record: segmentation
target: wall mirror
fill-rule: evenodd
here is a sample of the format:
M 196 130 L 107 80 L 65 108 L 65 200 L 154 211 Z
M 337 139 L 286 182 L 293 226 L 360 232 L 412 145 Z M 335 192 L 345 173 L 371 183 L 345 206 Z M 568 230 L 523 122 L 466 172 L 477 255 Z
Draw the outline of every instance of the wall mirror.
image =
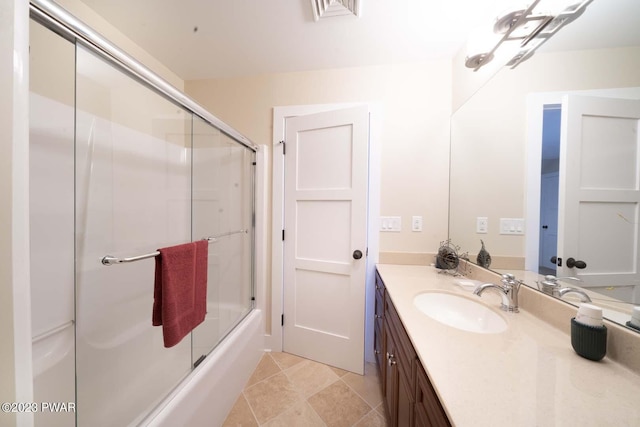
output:
M 491 270 L 513 272 L 531 287 L 539 288 L 537 283 L 544 274 L 579 277 L 581 281 L 563 280 L 563 285 L 582 289 L 598 305 L 603 307 L 608 318 L 625 325 L 635 304 L 640 305 L 640 37 L 640 3 L 636 0 L 594 0 L 580 17 L 540 47 L 532 57 L 514 69 L 502 68 L 451 116 L 451 140 L 449 237 L 474 263 L 482 241 L 491 255 Z M 569 302 L 579 302 L 583 296 L 573 293 L 562 297 Z

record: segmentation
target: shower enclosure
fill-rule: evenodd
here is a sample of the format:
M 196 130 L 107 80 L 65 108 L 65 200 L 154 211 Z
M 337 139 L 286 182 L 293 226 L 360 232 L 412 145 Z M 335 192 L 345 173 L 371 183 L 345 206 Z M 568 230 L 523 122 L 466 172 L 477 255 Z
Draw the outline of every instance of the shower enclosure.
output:
M 75 412 L 35 414 L 36 425 L 84 426 L 139 425 L 254 308 L 254 176 L 256 147 L 187 103 L 158 89 L 136 73 L 63 28 L 51 25 L 52 20 L 32 4 L 30 70 L 30 202 L 34 379 L 34 401 L 73 403 Z M 162 328 L 151 325 L 155 260 L 151 255 L 159 248 L 207 238 L 209 242 L 206 320 L 172 349 L 163 347 Z

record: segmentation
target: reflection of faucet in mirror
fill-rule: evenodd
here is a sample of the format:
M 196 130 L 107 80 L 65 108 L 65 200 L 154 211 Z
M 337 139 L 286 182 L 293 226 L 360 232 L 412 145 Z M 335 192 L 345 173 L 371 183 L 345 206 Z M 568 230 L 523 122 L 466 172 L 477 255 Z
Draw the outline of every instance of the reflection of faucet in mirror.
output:
M 561 288 L 558 282 L 560 280 L 566 280 L 566 279 L 578 281 L 583 281 L 580 279 L 572 276 L 558 278 L 552 275 L 545 275 L 543 281 L 539 281 L 537 282 L 539 290 L 549 295 L 560 298 L 569 293 L 573 293 L 579 296 L 582 302 L 591 302 L 590 297 L 581 289 L 570 287 Z
M 537 281 L 538 287 L 539 290 L 550 295 L 554 295 L 557 291 L 560 286 L 557 280 L 564 280 L 566 279 L 578 281 L 583 281 L 580 279 L 572 276 L 560 277 L 556 277 L 553 275 L 545 275 L 543 281 Z
M 518 293 L 522 282 L 518 280 L 511 274 L 504 274 L 501 281 L 502 285 L 498 285 L 490 283 L 480 285 L 472 292 L 476 295 L 481 296 L 484 291 L 491 289 L 497 290 L 502 299 L 501 308 L 504 311 L 512 312 L 516 313 L 519 312 L 518 305 Z
M 581 289 L 569 287 L 565 287 L 565 288 L 560 289 L 557 291 L 557 295 L 560 299 L 561 298 L 565 295 L 570 293 L 578 295 L 581 301 L 584 302 L 592 302 L 590 297 Z

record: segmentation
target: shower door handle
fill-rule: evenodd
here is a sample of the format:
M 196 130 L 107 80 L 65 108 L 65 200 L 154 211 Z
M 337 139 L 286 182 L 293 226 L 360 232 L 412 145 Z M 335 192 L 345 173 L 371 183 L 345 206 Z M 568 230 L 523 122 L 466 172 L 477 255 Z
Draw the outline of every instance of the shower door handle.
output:
M 352 255 L 354 259 L 359 260 L 357 259 L 361 259 L 363 255 L 361 251 L 359 250 L 355 250 Z

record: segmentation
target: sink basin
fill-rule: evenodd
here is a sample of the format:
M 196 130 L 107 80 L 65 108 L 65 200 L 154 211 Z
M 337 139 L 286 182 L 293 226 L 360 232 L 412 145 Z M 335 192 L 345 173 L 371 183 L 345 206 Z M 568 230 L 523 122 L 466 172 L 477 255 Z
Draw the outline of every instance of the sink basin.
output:
M 461 330 L 478 333 L 490 334 L 503 332 L 508 327 L 505 319 L 482 303 L 465 297 L 454 294 L 438 292 L 425 292 L 414 297 L 413 303 L 424 314 L 441 323 Z

